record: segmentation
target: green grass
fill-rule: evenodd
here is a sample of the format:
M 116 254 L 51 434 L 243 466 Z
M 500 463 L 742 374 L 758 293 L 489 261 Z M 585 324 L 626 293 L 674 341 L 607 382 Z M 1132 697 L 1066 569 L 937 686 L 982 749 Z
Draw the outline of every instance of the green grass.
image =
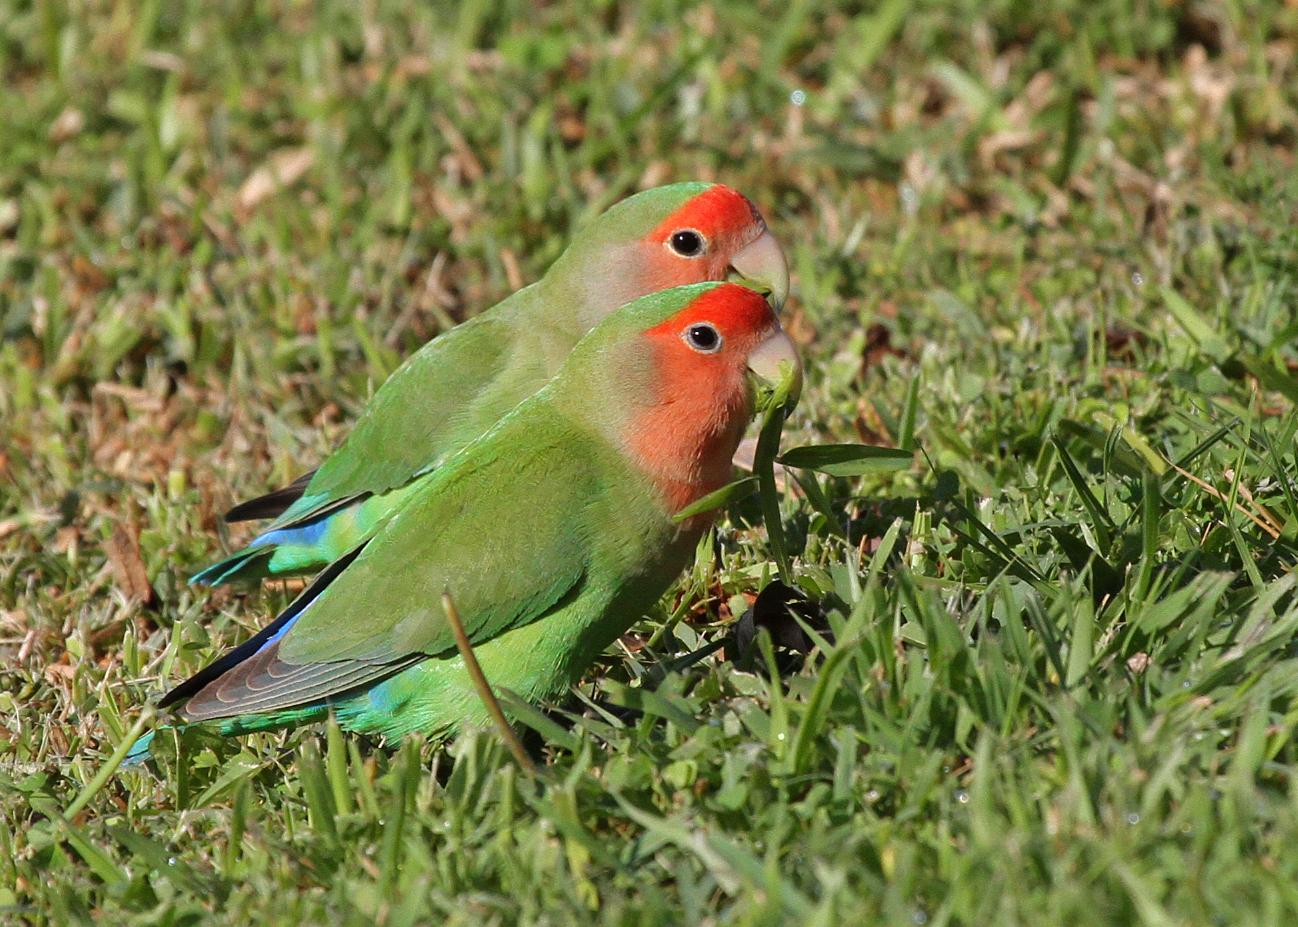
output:
M 631 4 L 197 3 L 14 3 L 0 12 L 0 923 L 570 924 L 1289 925 L 1298 917 L 1298 605 L 1292 572 L 1298 553 L 1298 7 L 1286 2 L 969 2 Z M 184 581 L 223 550 L 219 515 L 229 503 L 295 477 L 341 439 L 374 386 L 425 339 L 540 275 L 579 221 L 645 184 L 700 178 L 730 182 L 760 205 L 791 256 L 796 283 L 787 323 L 805 352 L 809 384 L 785 445 L 863 440 L 917 448 L 914 467 L 860 478 L 820 476 L 782 501 L 798 585 L 822 603 L 830 630 L 810 660 L 732 645 L 690 666 L 681 656 L 728 635 L 733 617 L 775 571 L 756 498 L 734 508 L 715 548 L 636 631 L 644 647 L 616 650 L 544 730 L 545 782 L 526 779 L 491 733 L 467 737 L 448 751 L 411 742 L 392 752 L 324 729 L 187 745 L 183 758 L 91 783 L 151 698 L 268 619 L 286 590 L 211 594 Z

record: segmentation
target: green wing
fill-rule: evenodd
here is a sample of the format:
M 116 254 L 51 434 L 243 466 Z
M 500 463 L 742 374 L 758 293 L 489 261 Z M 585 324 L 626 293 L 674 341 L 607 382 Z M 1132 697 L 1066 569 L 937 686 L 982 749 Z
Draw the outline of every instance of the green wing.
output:
M 273 518 L 248 547 L 191 577 L 194 583 L 213 584 L 320 570 L 376 529 L 412 489 L 454 453 L 495 426 L 522 401 L 537 392 L 553 376 L 578 339 L 566 314 L 547 311 L 572 300 L 548 298 L 544 281 L 511 296 L 497 307 L 433 340 L 401 366 L 378 391 L 345 442 L 315 472 L 269 494 L 241 503 L 225 515 L 227 521 Z
M 517 416 L 414 492 L 316 606 L 309 608 L 282 643 L 281 658 L 296 663 L 345 660 L 384 661 L 415 653 L 434 655 L 455 648 L 440 602 L 443 591 L 451 592 L 471 642 L 477 643 L 535 619 L 578 586 L 587 567 L 591 542 L 585 503 L 598 491 L 594 468 L 596 450 L 579 446 L 591 440 L 538 415 Z M 537 402 L 527 412 L 540 411 Z
M 316 701 L 373 683 L 429 656 L 452 651 L 455 645 L 440 602 L 443 591 L 450 591 L 471 641 L 478 643 L 540 618 L 558 604 L 580 595 L 591 562 L 593 540 L 585 506 L 601 489 L 600 468 L 611 452 L 555 417 L 541 400 L 532 400 L 464 455 L 456 456 L 411 495 L 344 569 L 328 571 L 293 603 L 260 644 L 194 694 L 184 712 L 192 721 L 277 710 Z
M 434 466 L 463 443 L 454 440 L 462 430 L 469 406 L 503 371 L 512 353 L 514 330 L 510 322 L 495 314 L 476 317 L 431 340 L 402 364 L 379 389 L 344 442 L 315 472 L 302 494 L 267 530 L 289 526 L 358 497 L 383 493 L 402 485 Z

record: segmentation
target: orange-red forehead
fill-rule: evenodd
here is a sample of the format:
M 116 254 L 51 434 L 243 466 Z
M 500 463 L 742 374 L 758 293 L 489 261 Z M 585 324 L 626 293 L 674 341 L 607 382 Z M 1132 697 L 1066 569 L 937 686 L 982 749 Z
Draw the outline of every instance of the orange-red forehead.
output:
M 674 231 L 684 228 L 691 228 L 699 231 L 709 238 L 713 238 L 727 231 L 764 227 L 764 221 L 756 208 L 745 196 L 722 184 L 716 184 L 689 200 L 660 224 L 650 236 L 655 239 L 664 239 Z
M 774 312 L 764 297 L 740 285 L 727 283 L 708 291 L 695 298 L 690 304 L 667 320 L 649 330 L 649 334 L 677 334 L 689 325 L 700 322 L 709 322 L 715 325 L 725 337 L 761 333 L 777 324 Z

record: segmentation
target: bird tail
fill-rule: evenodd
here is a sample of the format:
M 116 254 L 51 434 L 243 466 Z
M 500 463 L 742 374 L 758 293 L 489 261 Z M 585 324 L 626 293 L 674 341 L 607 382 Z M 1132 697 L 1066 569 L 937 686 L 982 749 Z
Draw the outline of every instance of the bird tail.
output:
M 234 523 L 243 521 L 279 518 L 302 497 L 316 472 L 312 470 L 298 478 L 288 485 L 236 505 L 225 514 L 224 519 L 227 523 Z
M 125 768 L 137 766 L 152 758 L 151 746 L 157 731 L 151 731 L 140 737 L 131 748 L 123 760 L 120 768 Z
M 271 568 L 271 561 L 275 553 L 275 545 L 263 545 L 247 548 L 208 567 L 196 574 L 189 581 L 192 585 L 217 586 L 234 582 L 256 582 L 276 574 Z
M 121 762 L 119 769 L 130 769 L 159 758 L 153 749 L 159 735 L 165 737 L 160 745 L 161 757 L 168 756 L 168 742 L 183 736 L 188 743 L 181 751 L 186 754 L 197 749 L 205 741 L 210 745 L 220 739 L 252 733 L 273 731 L 326 720 L 331 707 L 328 702 L 323 701 L 293 710 L 266 715 L 248 715 L 225 719 L 217 723 L 208 722 L 188 724 L 164 725 L 146 733 L 138 739 Z
M 373 508 L 364 504 L 371 496 L 360 495 L 341 500 L 312 513 L 307 517 L 279 527 L 273 526 L 256 537 L 243 549 L 196 574 L 189 581 L 197 585 L 215 586 L 235 582 L 256 582 L 264 579 L 312 574 L 326 567 L 370 535 L 376 521 L 388 512 L 387 506 Z

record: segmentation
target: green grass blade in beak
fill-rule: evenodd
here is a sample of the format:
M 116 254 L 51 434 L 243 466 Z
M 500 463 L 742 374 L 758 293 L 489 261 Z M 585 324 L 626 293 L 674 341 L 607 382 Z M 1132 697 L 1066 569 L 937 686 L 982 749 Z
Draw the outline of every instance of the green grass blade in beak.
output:
M 802 366 L 795 346 L 787 334 L 778 327 L 772 334 L 753 349 L 748 356 L 748 367 L 762 382 L 767 389 L 783 393 L 780 404 L 789 409 L 796 405 L 802 388 Z

